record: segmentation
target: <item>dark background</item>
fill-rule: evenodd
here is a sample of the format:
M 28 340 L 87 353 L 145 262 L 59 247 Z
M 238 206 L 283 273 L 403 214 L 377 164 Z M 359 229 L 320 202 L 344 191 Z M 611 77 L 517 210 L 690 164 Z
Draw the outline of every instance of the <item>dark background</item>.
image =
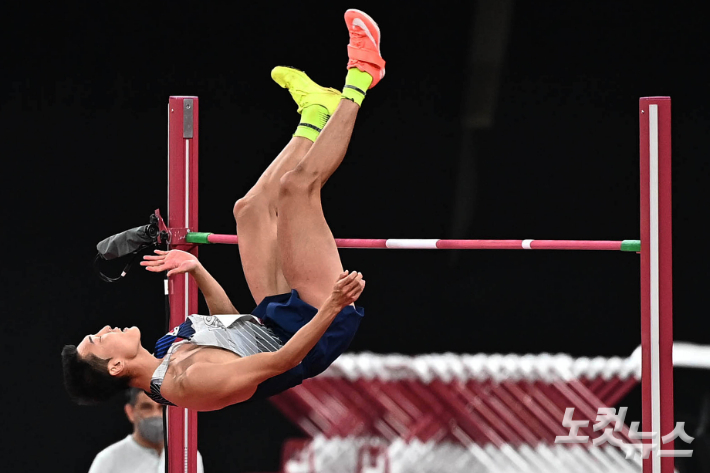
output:
M 473 171 L 470 184 L 457 190 L 467 89 L 475 72 L 467 65 L 477 2 L 332 2 L 320 3 L 255 3 L 157 2 L 19 4 L 4 7 L 4 43 L 0 73 L 0 133 L 2 137 L 2 270 L 3 356 L 4 464 L 8 471 L 87 471 L 96 452 L 130 432 L 119 401 L 96 408 L 74 406 L 62 389 L 60 348 L 105 325 L 140 325 L 147 348 L 164 332 L 162 278 L 136 269 L 121 284 L 98 282 L 90 269 L 96 242 L 111 234 L 144 223 L 155 208 L 166 209 L 166 105 L 169 94 L 200 96 L 200 230 L 233 234 L 232 208 L 288 140 L 299 120 L 290 96 L 270 80 L 270 68 L 283 63 L 303 69 L 320 84 L 341 88 L 345 74 L 347 34 L 342 17 L 345 8 L 358 7 L 373 15 L 381 27 L 388 76 L 366 98 L 346 160 L 324 189 L 324 209 L 335 236 L 359 238 L 634 239 L 639 237 L 638 97 L 665 94 L 673 97 L 674 327 L 676 340 L 710 344 L 705 300 L 709 261 L 698 228 L 706 217 L 709 119 L 707 21 L 697 10 L 674 2 L 515 2 L 499 79 L 493 126 L 475 133 L 475 145 L 467 152 Z M 628 356 L 640 342 L 638 256 L 608 252 L 451 252 L 343 250 L 344 267 L 362 271 L 369 282 L 361 301 L 368 311 L 351 352 L 568 353 L 574 356 Z M 207 472 L 277 470 L 281 441 L 301 434 L 265 401 L 200 415 L 200 447 Z M 253 308 L 235 247 L 202 247 L 201 260 L 224 286 L 241 312 Z M 676 417 L 695 429 L 700 401 L 710 385 L 705 371 L 676 370 Z M 622 404 L 630 406 L 628 421 L 641 419 L 638 388 Z M 470 205 L 466 226 L 457 221 L 454 202 L 462 195 Z

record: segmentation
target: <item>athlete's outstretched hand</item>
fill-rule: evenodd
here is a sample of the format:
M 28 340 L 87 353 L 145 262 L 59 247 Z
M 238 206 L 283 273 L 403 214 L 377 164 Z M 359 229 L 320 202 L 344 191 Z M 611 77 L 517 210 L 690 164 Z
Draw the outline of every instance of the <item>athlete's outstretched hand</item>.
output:
M 330 297 L 333 303 L 334 303 L 341 308 L 343 308 L 355 302 L 364 290 L 365 284 L 362 273 L 358 272 L 349 272 L 347 270 L 340 274 L 338 280 L 335 285 L 332 293 Z
M 140 261 L 140 265 L 146 267 L 147 271 L 156 272 L 168 271 L 167 276 L 194 271 L 197 268 L 201 265 L 197 257 L 189 253 L 179 250 L 161 251 L 163 250 L 155 250 L 156 255 L 144 255 L 144 261 Z

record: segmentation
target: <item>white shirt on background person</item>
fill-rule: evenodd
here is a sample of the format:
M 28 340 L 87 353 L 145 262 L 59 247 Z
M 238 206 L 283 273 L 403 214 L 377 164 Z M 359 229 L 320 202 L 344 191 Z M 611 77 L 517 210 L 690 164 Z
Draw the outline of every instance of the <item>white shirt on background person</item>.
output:
M 128 435 L 126 438 L 109 446 L 97 454 L 90 468 L 89 473 L 164 473 L 164 466 L 165 448 L 160 455 L 155 449 L 142 446 L 135 441 L 132 435 Z M 204 473 L 201 454 L 197 451 L 197 473 Z

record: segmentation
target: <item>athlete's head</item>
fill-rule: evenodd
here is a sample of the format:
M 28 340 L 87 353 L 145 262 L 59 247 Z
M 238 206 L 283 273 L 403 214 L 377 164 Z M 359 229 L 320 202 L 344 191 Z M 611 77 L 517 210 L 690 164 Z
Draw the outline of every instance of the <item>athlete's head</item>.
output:
M 79 404 L 93 404 L 107 400 L 117 393 L 126 389 L 130 379 L 128 368 L 131 363 L 138 355 L 141 349 L 140 332 L 137 327 L 126 328 L 122 330 L 106 326 L 96 333 L 88 335 L 82 339 L 78 346 L 68 345 L 63 348 L 62 355 L 65 386 L 72 399 Z

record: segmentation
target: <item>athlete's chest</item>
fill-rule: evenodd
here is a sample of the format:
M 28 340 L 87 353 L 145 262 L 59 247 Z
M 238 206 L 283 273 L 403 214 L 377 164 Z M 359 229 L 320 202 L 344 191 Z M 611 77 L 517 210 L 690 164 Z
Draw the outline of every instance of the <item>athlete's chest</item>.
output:
M 211 363 L 220 364 L 240 359 L 239 355 L 224 349 L 205 346 L 198 346 L 186 344 L 177 349 L 171 356 L 167 374 L 177 377 L 184 373 L 190 366 L 196 363 Z

